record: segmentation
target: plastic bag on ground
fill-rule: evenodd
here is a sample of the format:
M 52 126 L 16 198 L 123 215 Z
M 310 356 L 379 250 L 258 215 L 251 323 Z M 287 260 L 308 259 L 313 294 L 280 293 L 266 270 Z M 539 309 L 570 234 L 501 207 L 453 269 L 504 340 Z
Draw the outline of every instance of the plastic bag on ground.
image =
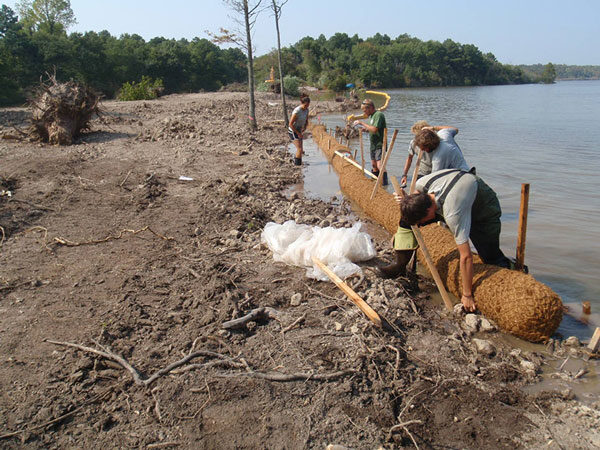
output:
M 313 264 L 311 257 L 315 256 L 330 268 L 337 275 L 343 279 L 355 274 L 362 274 L 362 270 L 354 262 L 365 261 L 373 258 L 376 253 L 371 237 L 366 233 L 360 231 L 361 223 L 357 222 L 350 228 L 321 227 L 299 224 L 291 220 L 281 224 L 270 222 L 266 224 L 261 236 L 261 242 L 267 245 L 273 253 L 274 260 L 301 267 L 307 267 L 307 277 L 322 280 L 328 280 L 327 276 Z

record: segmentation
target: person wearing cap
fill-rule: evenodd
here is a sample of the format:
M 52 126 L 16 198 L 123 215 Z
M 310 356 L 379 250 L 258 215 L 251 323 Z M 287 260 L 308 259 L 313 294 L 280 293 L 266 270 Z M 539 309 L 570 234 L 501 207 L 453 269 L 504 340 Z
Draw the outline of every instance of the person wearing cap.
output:
M 361 109 L 369 118 L 368 123 L 360 120 L 355 120 L 353 123 L 354 126 L 360 126 L 369 132 L 370 136 L 370 151 L 372 163 L 372 173 L 377 176 L 378 176 L 381 169 L 381 164 L 384 130 L 387 126 L 385 116 L 381 111 L 377 111 L 372 100 L 370 99 L 366 99 L 362 101 Z M 384 173 L 383 184 L 387 186 L 386 173 Z

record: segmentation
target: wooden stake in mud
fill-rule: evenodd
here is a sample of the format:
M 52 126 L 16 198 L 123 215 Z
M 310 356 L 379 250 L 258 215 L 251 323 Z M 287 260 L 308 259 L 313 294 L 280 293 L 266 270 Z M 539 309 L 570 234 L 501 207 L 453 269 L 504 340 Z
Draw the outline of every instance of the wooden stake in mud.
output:
M 371 195 L 370 200 L 374 200 L 373 199 L 383 177 L 389 157 L 393 149 L 398 132 L 397 128 L 393 134 L 391 142 L 389 149 L 385 154 L 381 168 L 374 188 Z M 384 137 L 386 134 L 386 129 L 384 129 Z
M 363 132 L 362 127 L 359 131 L 360 146 L 361 156 L 361 163 L 363 174 L 364 172 L 365 163 L 364 156 L 364 149 L 363 136 Z
M 446 307 L 449 311 L 453 309 L 453 304 L 444 285 L 437 269 L 429 253 L 419 229 L 415 224 L 411 228 L 413 232 L 426 261 L 428 267 L 432 275 Z M 403 199 L 406 195 L 404 191 L 400 186 L 398 181 L 395 176 L 391 176 L 390 178 L 396 193 Z
M 387 139 L 388 133 L 388 129 L 384 127 L 383 136 L 382 155 L 382 162 L 385 158 L 385 156 L 387 152 L 388 146 Z
M 587 348 L 592 352 L 595 352 L 599 349 L 600 345 L 600 327 L 597 327 L 589 343 Z
M 372 322 L 376 327 L 381 328 L 382 324 L 380 316 L 351 288 L 345 283 L 319 259 L 313 256 L 312 260 L 349 298 Z
M 418 156 L 413 174 L 409 191 L 409 195 L 414 193 L 419 170 L 422 157 L 423 153 L 423 149 L 420 149 Z
M 519 217 L 518 236 L 516 255 L 516 265 L 518 270 L 522 270 L 524 266 L 527 221 L 528 211 L 529 187 L 531 186 L 527 183 L 523 183 L 521 191 L 521 200 Z

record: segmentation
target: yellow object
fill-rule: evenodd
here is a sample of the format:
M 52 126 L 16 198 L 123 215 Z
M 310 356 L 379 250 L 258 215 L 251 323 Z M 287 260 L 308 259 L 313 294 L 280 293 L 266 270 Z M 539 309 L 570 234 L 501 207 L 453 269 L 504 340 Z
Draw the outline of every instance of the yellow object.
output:
M 376 95 L 380 95 L 385 97 L 385 101 L 383 105 L 379 108 L 377 108 L 378 111 L 382 111 L 386 109 L 389 105 L 390 100 L 390 96 L 386 93 L 377 91 L 369 91 L 371 90 L 364 92 L 367 94 Z M 363 119 L 367 118 L 367 115 L 363 113 L 364 114 L 356 115 L 351 115 L 347 116 L 346 121 L 349 122 L 359 119 Z
M 265 83 L 273 83 L 275 82 L 274 75 L 274 67 L 272 66 L 270 70 L 270 79 L 265 80 Z

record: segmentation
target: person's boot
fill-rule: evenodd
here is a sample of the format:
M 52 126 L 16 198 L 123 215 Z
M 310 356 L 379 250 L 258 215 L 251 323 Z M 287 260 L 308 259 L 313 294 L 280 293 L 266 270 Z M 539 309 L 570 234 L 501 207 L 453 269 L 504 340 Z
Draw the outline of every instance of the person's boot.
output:
M 379 268 L 380 275 L 384 278 L 395 278 L 406 273 L 406 266 L 410 260 L 414 251 L 415 250 L 394 250 L 394 258 L 395 262 L 387 266 Z
M 387 171 L 383 173 L 382 185 L 385 186 L 387 186 L 389 184 L 388 179 Z

